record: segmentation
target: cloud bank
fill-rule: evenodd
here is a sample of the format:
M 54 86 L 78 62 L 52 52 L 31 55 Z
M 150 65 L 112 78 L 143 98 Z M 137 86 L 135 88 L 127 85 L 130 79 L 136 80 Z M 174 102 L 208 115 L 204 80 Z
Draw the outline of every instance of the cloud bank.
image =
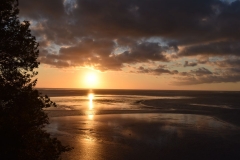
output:
M 208 0 L 132 0 L 117 0 L 113 1 L 105 0 L 50 0 L 33 1 L 25 0 L 20 0 L 19 4 L 20 12 L 20 18 L 31 21 L 32 26 L 31 30 L 38 39 L 40 43 L 40 62 L 58 68 L 91 66 L 102 71 L 113 70 L 122 70 L 129 66 L 135 66 L 134 72 L 144 74 L 151 74 L 160 76 L 167 73 L 175 78 L 175 84 L 196 84 L 207 83 L 236 82 L 240 82 L 240 71 L 236 68 L 240 66 L 240 1 Z M 143 67 L 141 63 L 150 63 L 156 65 L 149 67 Z M 181 63 L 181 66 L 175 65 Z M 164 63 L 165 67 L 161 67 Z

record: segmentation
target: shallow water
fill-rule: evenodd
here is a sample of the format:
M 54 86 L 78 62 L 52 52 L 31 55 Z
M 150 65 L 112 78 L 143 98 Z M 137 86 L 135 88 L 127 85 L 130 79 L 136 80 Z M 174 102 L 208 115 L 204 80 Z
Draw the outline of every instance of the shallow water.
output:
M 238 152 L 235 152 L 236 147 L 240 147 L 239 128 L 228 123 L 222 122 L 208 116 L 184 114 L 115 114 L 113 115 L 99 115 L 77 116 L 55 117 L 51 119 L 51 123 L 46 129 L 54 136 L 56 136 L 66 144 L 74 147 L 75 149 L 70 152 L 63 155 L 63 159 L 99 159 L 97 160 L 106 159 L 144 159 L 148 158 L 153 159 L 165 158 L 167 159 L 176 158 L 172 153 L 178 154 L 181 156 L 177 159 L 191 158 L 196 158 L 197 159 L 207 157 L 207 158 L 216 157 L 221 158 L 219 155 L 239 157 Z M 202 153 L 203 150 L 206 154 L 195 157 L 195 156 Z M 220 150 L 225 150 L 225 153 L 219 153 Z
M 86 110 L 89 105 L 89 94 L 93 94 L 94 96 L 92 100 L 93 107 L 97 110 L 108 110 L 115 109 L 113 110 L 136 109 L 157 109 L 162 107 L 166 108 L 166 107 L 170 108 L 179 105 L 187 105 L 192 107 L 199 106 L 207 108 L 217 108 L 236 109 L 240 109 L 240 92 L 231 92 L 209 91 L 169 91 L 147 90 L 81 90 L 73 89 L 69 90 L 65 89 L 66 90 L 57 89 L 53 90 L 49 89 L 40 90 L 41 93 L 49 95 L 53 101 L 57 103 L 58 107 L 56 108 L 48 108 L 48 110 Z M 158 100 L 158 105 L 150 105 L 145 102 L 151 100 Z
M 123 90 L 98 90 L 89 92 L 85 90 L 51 90 L 46 92 L 57 104 L 58 108 L 49 108 L 45 111 L 49 114 L 51 123 L 46 128 L 52 135 L 59 138 L 64 143 L 76 148 L 70 152 L 63 154 L 62 159 L 87 159 L 101 160 L 108 159 L 173 159 L 239 159 L 240 155 L 239 151 L 240 145 L 240 98 L 240 92 L 171 91 L 145 91 Z
M 140 109 L 145 105 L 138 103 L 136 106 L 136 102 L 154 99 L 170 99 L 168 100 L 175 99 L 187 99 L 191 97 L 172 96 L 174 97 L 162 96 L 149 96 L 129 95 L 96 95 L 93 93 L 91 93 L 86 95 L 80 96 L 68 96 L 56 97 L 52 97 L 51 100 L 57 103 L 58 107 L 56 108 L 50 107 L 52 108 L 48 108 L 48 110 L 86 110 L 90 108 L 93 108 L 97 110 L 112 110 L 119 109 L 117 110 L 132 109 Z

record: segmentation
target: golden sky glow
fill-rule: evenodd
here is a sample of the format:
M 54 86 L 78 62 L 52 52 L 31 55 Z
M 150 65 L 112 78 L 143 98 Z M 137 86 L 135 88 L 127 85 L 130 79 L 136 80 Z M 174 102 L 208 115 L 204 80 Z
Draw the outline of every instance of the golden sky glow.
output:
M 171 84 L 170 81 L 171 77 L 165 76 L 158 77 L 156 76 L 144 74 L 139 74 L 125 73 L 121 71 L 101 72 L 86 68 L 80 69 L 65 70 L 61 69 L 45 67 L 40 67 L 39 71 L 37 87 L 40 88 L 71 88 L 88 89 L 92 87 L 92 89 L 96 88 L 103 89 L 152 89 L 169 90 L 167 89 L 174 90 L 240 90 L 240 83 L 222 83 L 210 84 L 188 85 L 183 85 L 179 86 Z M 93 72 L 97 77 L 97 82 L 94 86 L 92 85 L 86 85 L 86 75 Z

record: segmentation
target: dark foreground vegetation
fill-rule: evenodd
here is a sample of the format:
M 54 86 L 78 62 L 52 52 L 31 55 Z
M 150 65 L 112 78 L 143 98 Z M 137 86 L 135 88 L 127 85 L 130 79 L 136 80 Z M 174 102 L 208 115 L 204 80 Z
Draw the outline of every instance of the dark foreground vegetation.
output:
M 18 18 L 19 9 L 18 8 L 18 0 L 3 0 L 0 4 L 0 159 L 33 159 L 37 160 L 39 159 L 48 160 L 58 159 L 61 153 L 70 150 L 69 146 L 63 146 L 60 141 L 55 138 L 53 138 L 43 129 L 45 125 L 49 123 L 48 115 L 42 109 L 55 104 L 46 96 L 42 96 L 34 87 L 37 81 L 34 77 L 38 74 L 34 69 L 38 68 L 39 62 L 37 61 L 38 55 L 38 44 L 34 36 L 32 36 L 29 29 L 30 23 L 27 21 L 20 22 Z

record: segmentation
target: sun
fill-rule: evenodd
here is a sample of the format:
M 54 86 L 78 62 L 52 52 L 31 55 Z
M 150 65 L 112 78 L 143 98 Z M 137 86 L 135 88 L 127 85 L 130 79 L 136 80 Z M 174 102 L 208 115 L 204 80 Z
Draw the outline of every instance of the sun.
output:
M 87 73 L 85 76 L 85 85 L 88 87 L 92 87 L 90 88 L 95 87 L 96 87 L 96 86 L 98 82 L 98 78 L 96 74 L 94 73 Z

